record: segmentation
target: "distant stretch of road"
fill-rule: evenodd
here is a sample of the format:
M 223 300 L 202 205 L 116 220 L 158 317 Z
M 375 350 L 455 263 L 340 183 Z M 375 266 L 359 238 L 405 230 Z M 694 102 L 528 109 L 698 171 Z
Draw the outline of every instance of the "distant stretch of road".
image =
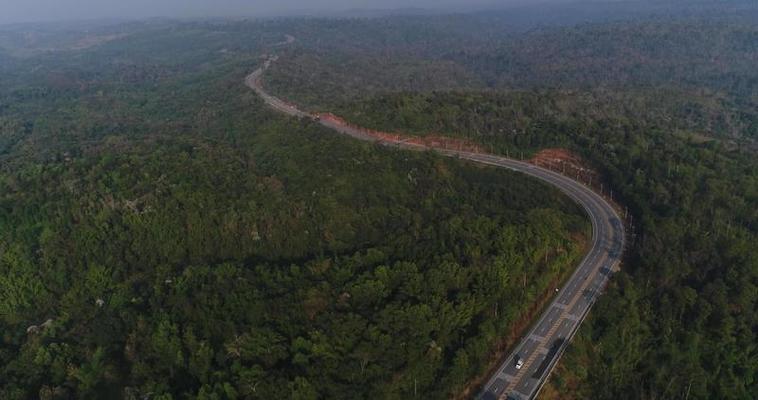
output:
M 589 252 L 537 321 L 510 354 L 500 364 L 477 396 L 481 400 L 509 399 L 530 400 L 536 397 L 568 344 L 605 286 L 612 272 L 617 270 L 625 244 L 625 233 L 622 221 L 610 203 L 587 186 L 566 176 L 528 163 L 499 156 L 444 149 L 432 148 L 402 141 L 380 140 L 360 129 L 338 123 L 332 120 L 321 120 L 265 92 L 261 80 L 263 74 L 277 58 L 269 57 L 263 66 L 247 77 L 246 84 L 262 97 L 267 104 L 276 110 L 291 116 L 312 118 L 322 125 L 358 139 L 414 150 L 433 150 L 442 154 L 496 167 L 505 168 L 532 176 L 558 188 L 584 208 L 591 220 L 593 232 L 592 244 Z M 519 359 L 522 365 L 517 369 Z M 288 37 L 290 43 L 295 39 Z

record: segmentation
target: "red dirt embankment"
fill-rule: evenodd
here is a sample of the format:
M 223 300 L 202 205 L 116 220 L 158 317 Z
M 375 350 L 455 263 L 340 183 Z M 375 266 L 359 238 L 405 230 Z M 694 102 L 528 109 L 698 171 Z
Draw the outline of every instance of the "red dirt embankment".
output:
M 479 145 L 471 141 L 465 139 L 448 137 L 436 134 L 427 135 L 422 137 L 403 134 L 401 133 L 392 133 L 361 127 L 350 123 L 340 117 L 330 113 L 320 113 L 313 116 L 328 121 L 334 124 L 350 128 L 361 132 L 378 140 L 394 143 L 409 143 L 436 149 L 447 149 L 478 153 L 484 153 L 484 149 Z
M 579 156 L 565 149 L 555 148 L 548 148 L 538 152 L 528 161 L 532 164 L 558 172 L 573 178 L 578 181 L 588 183 L 591 187 L 593 183 L 600 183 L 599 174 L 588 166 L 588 164 Z
M 398 144 L 403 143 L 412 144 L 432 149 L 442 149 L 484 154 L 488 153 L 483 146 L 466 139 L 449 137 L 437 134 L 431 134 L 424 136 L 416 136 L 395 132 L 386 132 L 355 125 L 338 116 L 331 113 L 311 113 L 312 118 L 327 121 L 331 124 L 343 127 L 380 141 Z M 588 163 L 579 156 L 566 149 L 558 148 L 548 148 L 539 151 L 526 162 L 560 173 L 597 189 L 603 196 L 603 180 L 599 173 L 591 168 Z
M 333 124 L 357 131 L 381 141 L 393 143 L 409 143 L 436 149 L 445 149 L 463 151 L 475 153 L 488 153 L 481 145 L 466 139 L 449 137 L 437 134 L 431 134 L 424 136 L 414 136 L 396 132 L 391 133 L 363 127 L 352 124 L 341 117 L 330 113 L 312 113 L 312 117 L 328 121 Z M 598 173 L 588 167 L 586 162 L 580 157 L 565 149 L 555 148 L 548 148 L 538 152 L 527 162 L 559 172 L 583 182 L 591 183 L 600 181 Z
M 613 206 L 619 214 L 626 220 L 628 210 L 618 202 L 618 197 L 614 195 L 613 190 L 602 175 L 588 165 L 589 164 L 579 156 L 565 149 L 555 148 L 548 148 L 537 152 L 528 162 L 533 164 L 562 174 L 589 186 Z M 630 223 L 633 221 L 626 221 Z

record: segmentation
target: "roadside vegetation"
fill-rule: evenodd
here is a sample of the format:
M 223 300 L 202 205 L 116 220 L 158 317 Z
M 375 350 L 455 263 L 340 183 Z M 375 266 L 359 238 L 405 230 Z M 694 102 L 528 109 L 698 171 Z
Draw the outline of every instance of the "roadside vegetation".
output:
M 582 256 L 590 228 L 580 208 L 555 190 L 514 173 L 479 167 L 425 153 L 409 153 L 351 141 L 310 122 L 284 118 L 269 110 L 242 82 L 267 50 L 263 42 L 277 43 L 282 38 L 253 23 L 163 24 L 134 27 L 127 36 L 83 50 L 27 52 L 13 59 L 19 65 L 1 78 L 0 107 L 0 399 L 139 398 L 285 398 L 300 399 L 411 398 L 415 392 L 442 398 L 461 389 L 490 357 L 492 348 L 560 275 L 570 271 Z
M 426 120 L 439 132 L 461 135 L 503 151 L 549 147 L 566 147 L 582 155 L 600 170 L 619 202 L 628 207 L 634 219 L 634 241 L 622 270 L 613 280 L 607 295 L 602 297 L 554 379 L 555 391 L 563 398 L 632 399 L 653 397 L 678 398 L 752 398 L 758 389 L 755 374 L 758 274 L 758 250 L 752 245 L 758 241 L 758 164 L 754 150 L 736 148 L 717 140 L 694 141 L 690 131 L 669 128 L 671 124 L 614 114 L 597 113 L 598 108 L 582 108 L 580 101 L 572 105 L 580 110 L 566 114 L 558 104 L 543 100 L 547 95 L 514 94 L 502 95 L 435 94 L 420 100 L 431 107 L 405 107 L 418 102 L 420 95 L 402 95 L 354 106 L 354 120 L 379 128 L 421 132 Z M 684 119 L 675 121 L 684 126 L 690 123 Z M 382 117 L 402 115 L 402 120 Z
M 747 1 L 725 11 L 614 21 L 613 12 L 583 25 L 524 27 L 501 15 L 190 22 L 157 21 L 91 29 L 87 40 L 73 33 L 27 36 L 0 31 L 0 351 L 0 398 L 248 398 L 454 398 L 474 376 L 483 374 L 500 339 L 560 274 L 576 265 L 589 232 L 582 211 L 558 192 L 521 176 L 424 154 L 394 151 L 341 138 L 311 122 L 288 119 L 267 110 L 242 81 L 268 53 L 282 56 L 265 77 L 268 91 L 311 109 L 332 111 L 354 123 L 383 130 L 466 137 L 502 154 L 564 147 L 586 159 L 633 217 L 633 235 L 623 268 L 593 310 L 544 393 L 548 398 L 637 399 L 642 398 L 745 399 L 758 397 L 758 248 L 757 50 L 758 17 Z M 299 39 L 289 47 L 269 48 L 287 33 Z
M 274 71 L 269 83 L 296 101 L 332 111 L 354 123 L 371 128 L 422 135 L 433 134 L 466 137 L 502 154 L 529 153 L 548 147 L 565 147 L 581 155 L 603 174 L 605 185 L 633 216 L 634 234 L 626 263 L 584 325 L 545 394 L 549 398 L 637 399 L 641 398 L 742 399 L 758 397 L 757 363 L 758 289 L 758 166 L 756 151 L 758 77 L 752 61 L 758 56 L 756 14 L 747 12 L 737 16 L 717 13 L 677 19 L 663 18 L 629 22 L 592 24 L 503 35 L 500 45 L 470 43 L 464 48 L 449 47 L 444 54 L 419 54 L 420 61 L 384 60 L 390 71 L 374 74 L 372 69 L 345 67 L 373 63 L 372 58 L 391 51 L 354 44 L 337 50 L 339 62 L 316 49 L 294 51 L 290 58 L 302 74 L 294 75 L 285 56 L 284 67 Z M 429 69 L 430 83 L 414 86 L 418 81 L 400 78 L 422 65 L 434 64 L 433 60 L 464 79 Z M 400 54 L 417 44 L 412 39 L 398 45 Z M 299 83 L 297 91 L 285 84 L 290 77 Z M 320 67 L 332 62 L 342 64 L 341 68 Z M 352 85 L 367 87 L 366 91 L 352 91 Z

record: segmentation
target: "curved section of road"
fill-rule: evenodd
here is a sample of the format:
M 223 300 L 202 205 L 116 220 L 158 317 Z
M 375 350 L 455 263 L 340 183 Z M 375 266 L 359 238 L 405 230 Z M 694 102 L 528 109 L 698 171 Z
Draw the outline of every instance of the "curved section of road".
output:
M 262 75 L 277 58 L 273 56 L 267 59 L 263 66 L 247 77 L 246 84 L 252 89 L 271 107 L 290 116 L 311 118 L 326 127 L 358 139 L 411 150 L 433 150 L 442 154 L 496 167 L 505 168 L 532 176 L 558 188 L 584 208 L 591 219 L 593 230 L 593 237 L 591 249 L 548 307 L 508 357 L 502 361 L 476 398 L 484 400 L 509 399 L 532 399 L 536 397 L 568 344 L 605 286 L 612 272 L 617 270 L 625 243 L 624 227 L 621 219 L 609 202 L 585 185 L 565 176 L 531 164 L 499 156 L 444 149 L 433 148 L 400 140 L 379 140 L 362 130 L 341 124 L 329 119 L 322 120 L 265 92 L 262 83 Z M 523 363 L 517 370 L 516 365 L 519 360 Z

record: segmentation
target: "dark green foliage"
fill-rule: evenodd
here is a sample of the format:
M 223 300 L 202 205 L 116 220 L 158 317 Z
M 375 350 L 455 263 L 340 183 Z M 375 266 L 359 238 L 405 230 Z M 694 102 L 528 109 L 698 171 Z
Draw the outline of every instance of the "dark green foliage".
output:
M 758 393 L 756 331 L 758 324 L 758 248 L 758 166 L 753 149 L 738 149 L 721 141 L 694 141 L 690 131 L 703 132 L 703 119 L 690 120 L 684 116 L 668 120 L 657 116 L 659 110 L 652 110 L 647 117 L 627 104 L 589 107 L 585 104 L 601 104 L 592 93 L 583 94 L 514 92 L 494 95 L 470 94 L 398 95 L 347 106 L 345 113 L 374 127 L 422 132 L 424 126 L 493 145 L 497 149 L 510 149 L 567 146 L 584 155 L 607 174 L 608 184 L 634 217 L 636 237 L 628 260 L 607 296 L 603 296 L 569 355 L 563 375 L 585 382 L 575 394 L 577 398 L 632 399 L 660 396 L 667 398 L 752 398 Z M 647 102 L 661 102 L 664 96 Z M 571 390 L 559 385 L 561 392 Z
M 305 121 L 286 120 L 268 111 L 240 82 L 272 44 L 289 32 L 298 38 L 267 76 L 270 90 L 314 108 L 334 110 L 356 122 L 377 128 L 464 136 L 504 153 L 560 146 L 579 152 L 598 169 L 634 218 L 635 234 L 627 261 L 572 346 L 553 385 L 569 397 L 607 399 L 670 398 L 757 398 L 758 170 L 755 155 L 756 120 L 755 11 L 751 11 L 597 24 L 519 33 L 491 22 L 499 16 L 412 17 L 347 20 L 313 19 L 223 23 L 153 23 L 125 29 L 130 35 L 88 49 L 72 50 L 70 37 L 45 39 L 69 50 L 50 54 L 40 49 L 19 53 L 0 78 L 0 332 L 1 398 L 139 397 L 152 391 L 154 398 L 412 398 L 415 390 L 432 399 L 451 395 L 483 369 L 493 344 L 545 287 L 576 260 L 579 250 L 570 235 L 587 229 L 575 207 L 553 191 L 518 176 L 441 160 L 429 154 L 410 154 L 354 143 Z M 29 335 L 25 329 L 49 319 L 51 323 Z
M 699 18 L 685 19 L 676 20 L 660 19 L 619 23 L 592 25 L 538 31 L 505 43 L 495 50 L 487 49 L 480 53 L 469 51 L 452 56 L 463 64 L 480 71 L 487 81 L 498 87 L 546 87 L 579 88 L 603 86 L 617 88 L 626 87 L 671 86 L 720 90 L 741 96 L 752 96 L 757 90 L 752 60 L 758 51 L 758 30 L 754 20 L 736 18 L 705 20 Z
M 405 20 L 372 20 L 341 23 L 342 39 L 335 38 L 338 22 L 314 22 L 298 44 L 286 52 L 267 78 L 267 84 L 275 93 L 313 109 L 343 110 L 356 101 L 375 101 L 374 97 L 402 92 L 421 93 L 422 100 L 432 100 L 431 112 L 440 113 L 432 106 L 441 103 L 431 91 L 483 91 L 540 90 L 541 98 L 529 93 L 527 101 L 546 101 L 550 103 L 578 101 L 577 106 L 561 104 L 561 112 L 590 112 L 593 108 L 647 121 L 650 111 L 658 123 L 671 125 L 672 121 L 697 122 L 706 134 L 755 137 L 758 133 L 758 71 L 754 67 L 758 52 L 758 15 L 753 4 L 748 11 L 732 14 L 729 9 L 685 17 L 661 17 L 621 22 L 590 24 L 569 27 L 536 29 L 525 33 L 517 33 L 493 22 L 500 14 Z M 470 96 L 467 102 L 455 106 L 474 108 L 475 115 L 485 111 L 475 104 L 476 96 Z M 431 130 L 440 124 L 428 120 L 407 122 L 409 127 L 421 129 L 427 121 Z M 395 120 L 403 115 L 384 115 Z M 408 101 L 414 96 L 404 96 L 403 101 Z
M 2 92 L 2 162 L 0 182 L 0 398 L 93 398 L 306 399 L 407 398 L 416 390 L 441 398 L 460 389 L 488 359 L 491 347 L 551 283 L 578 261 L 582 248 L 576 239 L 589 234 L 581 209 L 553 189 L 515 174 L 477 167 L 425 153 L 407 153 L 342 138 L 311 122 L 284 118 L 268 110 L 243 83 L 244 75 L 253 69 L 263 48 L 221 53 L 205 40 L 231 41 L 217 31 L 232 31 L 236 25 L 188 24 L 133 34 L 91 49 L 18 61 L 42 66 L 36 70 L 18 69 Z M 251 24 L 237 38 L 261 28 Z M 187 37 L 201 41 L 197 46 L 182 42 Z
M 565 146 L 581 154 L 607 176 L 605 184 L 631 210 L 636 235 L 626 264 L 580 334 L 554 384 L 560 393 L 575 398 L 620 399 L 659 398 L 704 399 L 749 399 L 758 396 L 757 328 L 758 292 L 758 164 L 756 160 L 756 113 L 755 24 L 741 19 L 710 19 L 660 20 L 542 30 L 501 42 L 499 48 L 463 49 L 444 58 L 472 76 L 479 76 L 500 91 L 470 92 L 480 87 L 465 81 L 449 84 L 445 75 L 430 88 L 456 88 L 454 92 L 414 92 L 401 80 L 384 80 L 380 74 L 366 92 L 329 92 L 333 83 L 369 80 L 361 68 L 340 77 L 333 71 L 326 80 L 308 81 L 303 92 L 292 96 L 307 103 L 320 101 L 355 123 L 373 128 L 421 135 L 435 133 L 467 137 L 503 154 Z M 298 55 L 298 61 L 311 62 L 301 69 L 322 72 L 315 57 L 312 62 Z M 349 48 L 353 64 L 368 56 Z M 287 65 L 270 82 L 286 82 Z M 399 61 L 392 68 L 399 71 L 405 64 Z M 397 88 L 405 92 L 381 94 Z M 329 98 L 319 98 L 322 87 Z

